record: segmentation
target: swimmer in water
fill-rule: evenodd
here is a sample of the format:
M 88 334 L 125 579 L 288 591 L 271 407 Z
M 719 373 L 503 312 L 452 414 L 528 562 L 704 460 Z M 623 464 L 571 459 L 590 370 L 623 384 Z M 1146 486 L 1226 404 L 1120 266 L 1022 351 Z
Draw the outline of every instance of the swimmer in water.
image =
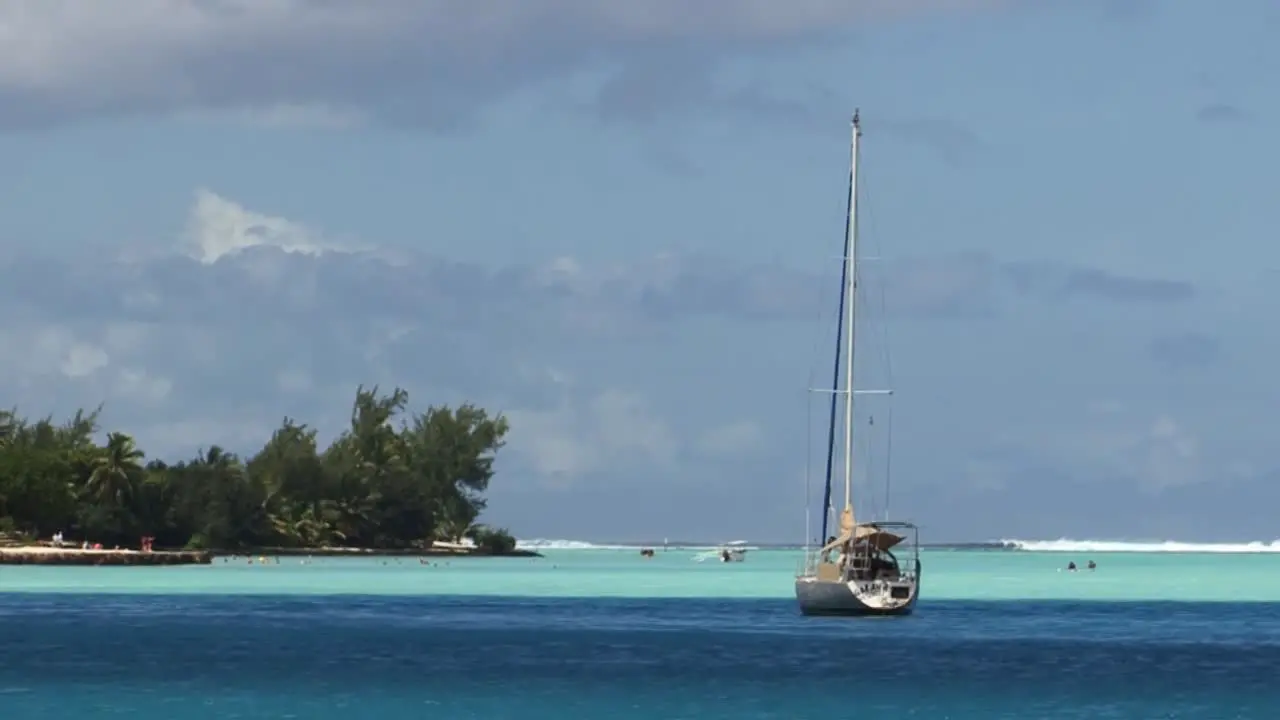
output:
M 1069 571 L 1073 572 L 1077 570 L 1077 567 L 1073 560 L 1068 565 L 1066 569 Z
M 1090 560 L 1087 565 L 1087 569 L 1090 570 L 1095 570 L 1096 568 L 1096 564 L 1094 561 Z

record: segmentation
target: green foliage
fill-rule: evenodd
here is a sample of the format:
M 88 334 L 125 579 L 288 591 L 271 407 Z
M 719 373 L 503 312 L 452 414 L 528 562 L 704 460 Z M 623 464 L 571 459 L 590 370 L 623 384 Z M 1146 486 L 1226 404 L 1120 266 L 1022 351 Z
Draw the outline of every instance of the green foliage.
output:
M 502 553 L 515 548 L 507 532 L 474 525 L 483 510 L 496 452 L 503 446 L 508 427 L 506 419 L 471 405 L 436 407 L 406 417 L 407 393 L 397 388 L 387 396 L 361 386 L 355 394 L 349 427 L 326 448 L 319 447 L 315 431 L 287 417 L 258 453 L 245 460 L 214 445 L 190 459 L 171 464 L 156 460 L 148 461 L 129 435 L 111 431 L 102 446 L 94 442 L 100 412 L 79 413 L 60 426 L 48 418 L 33 423 L 13 411 L 0 411 L 0 528 L 45 538 L 60 530 L 67 539 L 133 547 L 143 535 L 154 536 L 156 546 L 229 549 L 256 547 L 318 547 L 419 548 L 434 539 L 472 538 L 487 551 Z
M 477 548 L 486 554 L 495 555 L 509 554 L 516 548 L 516 538 L 503 528 L 493 528 L 483 525 L 476 525 L 467 533 Z

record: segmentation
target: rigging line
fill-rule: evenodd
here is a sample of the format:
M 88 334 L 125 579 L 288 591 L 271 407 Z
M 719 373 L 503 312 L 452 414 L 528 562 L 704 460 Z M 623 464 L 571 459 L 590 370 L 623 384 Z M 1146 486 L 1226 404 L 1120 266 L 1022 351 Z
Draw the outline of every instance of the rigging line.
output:
M 892 472 L 891 469 L 893 454 L 892 450 L 893 438 L 893 419 L 892 421 L 893 409 L 891 402 L 886 409 L 888 426 L 886 430 L 887 438 L 885 482 L 884 511 L 884 516 L 887 521 L 890 518 L 889 513 L 890 509 Z
M 817 327 L 823 329 L 828 313 L 822 309 L 828 307 L 831 294 L 830 288 L 827 283 L 815 283 L 816 287 L 814 292 L 817 297 L 817 305 L 819 309 Z M 806 392 L 807 398 L 806 406 L 807 410 L 806 459 L 807 473 L 812 476 L 812 449 L 813 401 L 810 393 Z M 818 352 L 824 334 L 820 331 L 813 334 L 810 356 L 812 360 L 809 366 L 809 388 L 817 387 L 818 361 Z M 828 457 L 828 468 L 823 480 L 825 488 L 823 506 L 821 512 L 824 539 L 829 519 L 831 461 Z M 834 439 L 834 434 L 828 441 L 828 453 L 830 453 Z M 843 308 L 843 274 L 840 294 L 841 302 L 840 307 Z M 807 508 L 811 506 L 811 498 L 807 498 Z M 833 394 L 832 402 L 834 406 L 836 396 Z M 837 336 L 837 348 L 839 345 L 839 336 Z M 807 534 L 811 534 L 811 529 L 807 529 Z M 839 355 L 836 362 L 838 368 Z M 832 389 L 837 389 L 833 383 Z
M 819 346 L 823 339 L 823 333 L 821 331 L 813 333 L 809 357 L 811 358 L 808 370 L 808 388 L 816 387 L 818 370 L 818 363 L 817 359 Z M 820 330 L 823 326 L 826 316 L 826 311 L 821 308 L 827 307 L 827 301 L 830 295 L 830 288 L 824 283 L 815 283 L 816 307 L 819 308 L 817 323 Z
M 868 429 L 865 433 L 865 447 L 863 451 L 865 474 L 864 484 L 867 488 L 870 501 L 870 516 L 874 518 L 878 515 L 881 507 L 880 499 L 875 494 L 875 489 L 872 480 L 875 476 L 878 465 L 879 457 L 875 450 L 875 445 L 873 441 L 874 415 L 868 417 Z
M 882 272 L 876 293 L 881 317 L 879 327 L 882 344 L 881 356 L 884 363 L 884 370 L 887 387 L 894 388 L 893 356 L 891 349 L 890 331 L 888 319 L 887 285 L 886 272 Z M 894 398 L 889 397 L 885 410 L 886 456 L 885 463 L 884 507 L 885 519 L 889 519 L 891 503 L 893 444 L 893 410 Z M 866 188 L 869 223 L 874 228 L 876 216 L 872 210 L 873 205 L 870 201 L 871 189 L 868 184 Z M 871 233 L 871 242 L 878 256 L 885 257 L 878 233 Z
M 882 317 L 881 332 L 883 340 L 882 351 L 887 388 L 895 388 L 894 378 L 893 355 L 891 347 L 890 324 L 888 320 L 887 283 L 884 278 L 887 273 L 882 273 L 882 280 L 879 285 L 879 303 Z M 885 411 L 886 433 L 884 506 L 885 520 L 890 519 L 892 484 L 893 437 L 894 429 L 893 409 L 895 402 L 895 396 L 889 396 Z
M 886 380 L 889 388 L 893 388 L 892 353 L 890 347 L 890 335 L 888 317 L 887 303 L 886 278 L 887 272 L 881 272 L 877 290 L 880 311 L 882 319 L 879 324 L 883 340 L 882 349 L 882 355 L 885 365 Z M 866 205 L 868 210 L 869 223 L 874 231 L 876 215 L 873 210 L 874 205 L 871 201 L 871 189 L 868 183 L 863 183 L 867 186 L 865 192 L 867 199 Z M 877 256 L 886 257 L 877 232 L 872 231 L 871 236 L 871 241 L 876 251 Z M 886 261 L 887 265 L 892 261 Z
M 811 343 L 809 356 L 810 360 L 808 368 L 808 388 L 817 388 L 818 360 L 819 346 L 824 340 L 822 331 L 824 327 L 827 314 L 828 301 L 831 295 L 831 290 L 826 282 L 815 282 L 813 291 L 815 298 L 815 306 L 818 310 L 816 321 L 818 331 L 811 336 Z M 817 275 L 822 275 L 821 269 Z
M 888 497 L 878 497 L 878 487 L 875 481 L 879 467 L 880 453 L 876 452 L 874 414 L 868 417 L 868 428 L 866 435 L 864 485 L 867 489 L 873 518 L 883 512 L 887 514 Z M 871 273 L 868 277 L 859 269 L 860 290 L 867 301 L 866 307 L 880 311 L 881 318 L 873 312 L 863 316 L 869 330 L 877 330 L 876 336 L 883 336 L 885 322 L 883 316 L 883 271 Z M 884 254 L 876 227 L 877 216 L 871 196 L 871 182 L 865 181 L 860 184 L 864 199 L 868 244 L 878 260 L 884 260 Z M 883 359 L 883 347 L 880 353 L 871 353 Z
M 887 520 L 888 497 L 879 494 L 876 479 L 884 466 L 887 471 L 888 465 L 880 450 L 874 414 L 868 416 L 863 452 L 865 459 L 863 486 L 868 490 L 871 517 L 881 517 Z M 871 273 L 862 278 L 866 281 L 861 284 L 869 301 L 873 300 L 878 302 L 868 302 L 867 306 L 874 310 L 879 310 L 880 301 L 883 284 L 882 273 Z M 867 323 L 882 334 L 884 326 L 884 317 L 877 317 L 876 313 L 868 313 Z M 882 259 L 883 253 L 875 233 L 871 231 L 871 246 L 877 257 Z M 869 211 L 868 215 L 874 218 L 874 213 Z M 869 224 L 874 229 L 874 219 Z M 869 200 L 865 204 L 868 208 L 871 204 Z
M 806 493 L 806 544 L 811 536 L 811 518 L 812 448 L 813 404 L 812 393 L 806 391 L 806 437 L 805 441 L 806 469 L 805 473 Z M 818 351 L 824 332 L 813 332 L 809 356 L 811 360 L 808 369 L 808 388 L 817 387 L 818 361 Z M 815 307 L 819 308 L 816 327 L 822 329 L 825 324 L 827 302 L 831 294 L 828 283 L 815 283 L 814 293 L 816 297 Z M 822 511 L 824 532 L 827 523 L 828 503 L 824 503 Z
M 841 283 L 839 296 L 835 359 L 833 364 L 832 389 L 838 391 L 840 384 L 840 362 L 843 354 L 842 345 L 844 330 L 845 302 L 855 302 L 856 298 L 846 298 L 851 249 L 852 231 L 853 192 L 847 193 L 845 233 L 841 266 Z M 839 394 L 833 392 L 830 401 L 824 495 L 823 500 L 822 538 L 828 538 L 829 522 L 832 518 L 831 497 L 831 481 L 834 462 L 836 431 L 836 422 Z M 856 169 L 851 167 L 847 176 L 850 190 L 856 190 L 854 173 Z M 853 388 L 847 387 L 846 391 L 852 394 Z M 852 418 L 847 418 L 845 422 L 851 422 Z
M 804 481 L 805 485 L 805 529 L 804 546 L 807 558 L 811 540 L 811 479 L 812 457 L 811 449 L 812 427 L 812 394 L 806 391 L 806 444 Z

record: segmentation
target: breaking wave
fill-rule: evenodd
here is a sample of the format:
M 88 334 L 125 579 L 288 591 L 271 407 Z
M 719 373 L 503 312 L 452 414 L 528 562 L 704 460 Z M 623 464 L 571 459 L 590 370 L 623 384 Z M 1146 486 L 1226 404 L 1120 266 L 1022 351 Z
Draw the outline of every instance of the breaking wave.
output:
M 994 550 L 1032 552 L 1088 553 L 1202 553 L 1247 554 L 1280 553 L 1280 540 L 1265 542 L 1259 541 L 1235 543 L 1203 543 L 1171 541 L 1078 540 L 1062 538 L 1054 540 L 1003 539 L 991 542 L 950 544 L 930 546 L 939 550 Z M 663 547 L 662 542 L 640 543 L 600 544 L 577 540 L 534 538 L 517 540 L 517 548 L 533 550 L 632 550 L 645 547 L 659 549 Z M 672 542 L 669 546 L 670 550 L 703 551 L 716 549 L 719 544 L 703 542 Z M 753 544 L 745 549 L 759 549 Z
M 639 546 L 619 545 L 599 545 L 588 542 L 572 540 L 535 538 L 526 540 L 517 540 L 517 547 L 521 549 L 538 550 L 612 550 L 631 549 Z
M 1064 538 L 1056 540 L 1033 540 L 1003 539 L 998 542 L 1000 546 L 1013 550 L 1035 552 L 1081 552 L 1116 553 L 1124 552 L 1145 553 L 1280 553 L 1280 540 L 1270 542 L 1224 543 L 1198 543 L 1171 541 L 1149 542 L 1092 540 L 1073 540 Z
M 538 550 L 636 550 L 642 548 L 681 550 L 712 550 L 720 547 L 718 543 L 673 541 L 664 545 L 663 541 L 640 543 L 599 544 L 584 541 L 561 539 L 534 538 L 517 540 L 517 547 L 521 549 Z M 759 549 L 754 545 L 748 545 L 742 541 L 734 542 L 748 550 Z

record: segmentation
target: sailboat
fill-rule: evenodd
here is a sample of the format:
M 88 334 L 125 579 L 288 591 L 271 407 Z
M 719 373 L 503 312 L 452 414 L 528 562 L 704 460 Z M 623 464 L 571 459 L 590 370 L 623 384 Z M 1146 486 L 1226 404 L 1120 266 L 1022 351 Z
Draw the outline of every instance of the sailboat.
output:
M 921 572 L 918 529 L 913 523 L 887 520 L 859 523 L 855 511 L 853 492 L 854 458 L 854 397 L 861 394 L 892 394 L 891 390 L 855 390 L 858 247 L 858 177 L 861 130 L 858 112 L 853 116 L 845 243 L 833 382 L 830 414 L 821 537 L 827 539 L 819 549 L 806 548 L 804 563 L 795 580 L 795 593 L 803 615 L 865 616 L 870 615 L 906 615 L 912 613 L 917 602 Z M 844 503 L 837 533 L 828 537 L 828 523 L 831 518 L 832 470 L 836 437 L 837 401 L 843 400 L 843 469 Z

